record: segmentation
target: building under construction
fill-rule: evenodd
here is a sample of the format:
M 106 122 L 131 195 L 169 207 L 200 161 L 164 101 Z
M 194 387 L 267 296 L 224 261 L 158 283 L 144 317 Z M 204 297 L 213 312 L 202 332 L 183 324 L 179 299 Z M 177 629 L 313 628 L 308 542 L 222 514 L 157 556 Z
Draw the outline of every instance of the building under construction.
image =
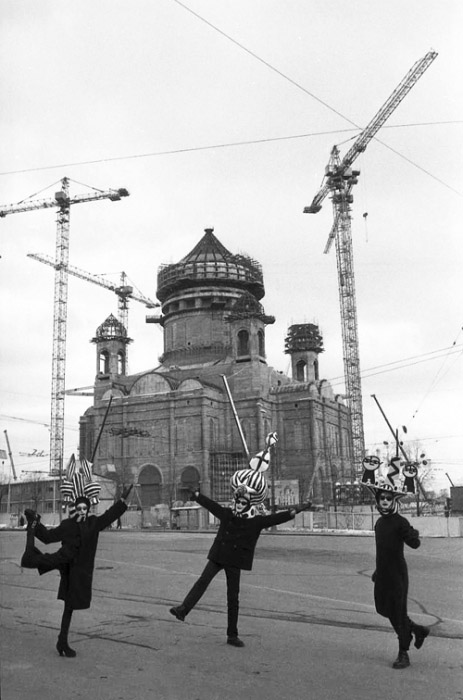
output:
M 90 459 L 105 419 L 94 462 L 94 472 L 125 483 L 136 482 L 143 508 L 188 501 L 189 492 L 196 487 L 220 502 L 230 500 L 229 476 L 238 468 L 248 465 L 244 444 L 252 454 L 263 448 L 267 433 L 276 431 L 279 438 L 272 460 L 272 481 L 290 480 L 297 489 L 297 500 L 330 503 L 335 482 L 353 477 L 352 444 L 348 409 L 340 396 L 335 396 L 328 381 L 320 379 L 319 360 L 324 344 L 316 324 L 291 325 L 283 345 L 291 360 L 291 377 L 266 365 L 265 329 L 276 320 L 265 313 L 261 301 L 265 293 L 262 270 L 257 260 L 228 251 L 211 230 L 207 229 L 195 248 L 177 263 L 159 267 L 157 279 L 157 297 L 161 303 L 162 315 L 151 319 L 163 328 L 164 351 L 156 367 L 134 375 L 126 375 L 127 329 L 112 315 L 95 331 L 96 367 L 93 404 L 80 419 L 80 455 Z M 239 434 L 234 407 L 243 432 Z M 229 401 L 228 388 L 235 406 Z

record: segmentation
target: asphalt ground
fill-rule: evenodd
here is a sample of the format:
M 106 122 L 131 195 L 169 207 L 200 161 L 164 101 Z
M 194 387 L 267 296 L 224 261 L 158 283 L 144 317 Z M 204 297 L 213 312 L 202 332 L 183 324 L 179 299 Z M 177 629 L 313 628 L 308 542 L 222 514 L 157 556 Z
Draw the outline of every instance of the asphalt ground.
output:
M 56 571 L 40 577 L 35 570 L 21 570 L 19 563 L 26 539 L 23 531 L 0 531 L 1 629 L 1 700 L 56 700 L 93 697 L 99 700 L 255 700 L 280 698 L 330 700 L 463 700 L 463 540 L 424 538 L 420 550 L 406 550 L 410 579 L 409 614 L 416 622 L 431 626 L 431 633 L 420 651 L 411 646 L 411 667 L 398 671 L 390 666 L 397 654 L 397 640 L 387 621 L 374 611 L 371 575 L 374 568 L 374 539 L 370 537 L 264 533 L 259 540 L 252 572 L 242 572 L 239 632 L 246 646 L 240 650 L 226 644 L 226 577 L 221 572 L 183 624 L 169 614 L 169 607 L 180 602 L 203 568 L 214 533 L 168 532 L 103 531 L 97 554 L 91 610 L 74 612 L 69 641 L 78 654 L 75 659 L 60 658 L 55 648 L 63 604 L 56 599 L 59 577 Z M 46 551 L 53 551 L 57 546 L 40 546 Z

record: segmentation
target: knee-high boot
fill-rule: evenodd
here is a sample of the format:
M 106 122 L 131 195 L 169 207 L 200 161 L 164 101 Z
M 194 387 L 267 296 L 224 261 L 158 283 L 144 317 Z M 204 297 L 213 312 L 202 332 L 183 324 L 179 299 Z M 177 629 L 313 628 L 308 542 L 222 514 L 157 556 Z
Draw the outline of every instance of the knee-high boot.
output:
M 38 563 L 38 557 L 42 554 L 40 550 L 35 547 L 35 528 L 40 519 L 39 515 L 33 511 L 27 509 L 25 512 L 27 520 L 26 539 L 26 547 L 20 562 L 21 568 L 36 568 Z
M 68 642 L 68 634 L 70 626 L 73 610 L 73 608 L 65 604 L 61 623 L 61 627 L 60 632 L 56 646 L 58 653 L 67 657 L 76 657 L 76 651 L 69 647 Z

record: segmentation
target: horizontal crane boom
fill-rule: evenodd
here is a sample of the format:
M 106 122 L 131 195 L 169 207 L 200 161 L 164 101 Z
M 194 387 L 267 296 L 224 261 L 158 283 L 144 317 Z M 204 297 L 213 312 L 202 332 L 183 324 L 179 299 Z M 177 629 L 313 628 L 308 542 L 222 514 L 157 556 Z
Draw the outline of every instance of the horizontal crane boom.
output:
M 123 296 L 142 303 L 148 308 L 155 308 L 161 305 L 140 294 L 135 294 L 132 287 L 127 285 L 121 285 L 110 281 L 99 275 L 93 274 L 80 269 L 72 265 L 68 265 L 67 270 L 69 274 L 103 287 L 115 292 L 119 296 Z M 28 253 L 27 257 L 38 261 L 48 265 L 56 269 L 57 266 L 55 260 L 48 255 L 42 254 Z

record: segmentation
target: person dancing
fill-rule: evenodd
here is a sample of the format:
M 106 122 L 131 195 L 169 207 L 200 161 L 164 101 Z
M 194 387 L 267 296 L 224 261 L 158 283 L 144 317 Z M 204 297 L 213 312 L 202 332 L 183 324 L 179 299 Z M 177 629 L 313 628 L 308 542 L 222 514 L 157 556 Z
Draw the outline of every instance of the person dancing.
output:
M 71 658 L 76 656 L 76 651 L 68 645 L 68 635 L 74 610 L 89 609 L 91 602 L 94 565 L 98 542 L 99 533 L 120 517 L 128 508 L 126 501 L 134 484 L 124 489 L 119 500 L 98 517 L 90 513 L 91 505 L 99 502 L 97 495 L 101 487 L 91 480 L 90 464 L 83 460 L 81 468 L 77 472 L 75 458 L 72 456 L 68 470 L 68 479 L 64 480 L 61 489 L 67 503 L 71 505 L 69 518 L 64 519 L 56 528 L 47 529 L 40 521 L 40 515 L 31 510 L 26 510 L 25 514 L 28 522 L 26 540 L 26 549 L 21 560 L 21 568 L 37 568 L 40 576 L 56 568 L 60 573 L 60 582 L 57 598 L 64 601 L 64 607 L 56 649 L 60 655 Z M 34 537 L 46 544 L 60 542 L 62 546 L 56 553 L 49 554 L 43 553 L 34 546 Z
M 227 610 L 228 614 L 227 635 L 227 643 L 236 647 L 243 647 L 244 643 L 238 635 L 239 595 L 241 570 L 251 570 L 256 545 L 262 530 L 288 521 L 294 518 L 296 514 L 310 505 L 300 506 L 269 515 L 264 515 L 261 506 L 267 494 L 268 488 L 261 469 L 265 469 L 269 466 L 263 451 L 250 464 L 257 467 L 236 471 L 232 477 L 233 498 L 230 507 L 225 507 L 196 490 L 190 497 L 211 512 L 220 522 L 219 529 L 208 555 L 208 561 L 201 575 L 186 596 L 180 605 L 170 608 L 169 612 L 182 622 L 204 594 L 212 580 L 220 571 L 224 570 L 227 584 Z M 276 440 L 276 435 L 272 433 L 267 438 L 268 444 L 271 436 Z

